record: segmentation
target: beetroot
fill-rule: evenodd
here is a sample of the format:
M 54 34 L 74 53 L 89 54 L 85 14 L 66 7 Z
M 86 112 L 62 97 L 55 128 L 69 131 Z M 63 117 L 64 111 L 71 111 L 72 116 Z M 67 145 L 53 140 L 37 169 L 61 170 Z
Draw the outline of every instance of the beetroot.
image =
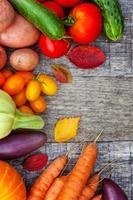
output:
M 100 49 L 96 47 L 92 46 L 78 46 L 74 48 L 68 53 L 68 59 L 74 64 L 78 67 L 84 69 L 88 69 L 95 68 L 99 66 L 105 62 L 106 58 L 106 57 L 103 51 Z

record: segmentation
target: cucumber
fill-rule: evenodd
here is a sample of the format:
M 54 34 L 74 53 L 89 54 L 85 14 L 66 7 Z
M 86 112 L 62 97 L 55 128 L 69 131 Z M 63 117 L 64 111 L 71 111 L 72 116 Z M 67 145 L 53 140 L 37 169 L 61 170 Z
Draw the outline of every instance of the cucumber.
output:
M 12 4 L 20 13 L 21 14 L 34 25 L 43 33 L 47 35 L 49 37 L 53 39 L 60 39 L 64 37 L 65 31 L 63 23 L 58 17 L 58 16 L 53 13 L 52 11 L 45 7 L 41 5 L 41 4 L 34 0 L 10 0 L 10 1 Z
M 117 41 L 119 39 L 123 36 L 124 28 L 124 20 L 122 14 L 122 13 L 118 0 L 93 0 L 91 1 L 95 3 L 99 6 L 103 13 L 104 23 L 104 31 L 106 35 L 109 39 L 113 41 Z

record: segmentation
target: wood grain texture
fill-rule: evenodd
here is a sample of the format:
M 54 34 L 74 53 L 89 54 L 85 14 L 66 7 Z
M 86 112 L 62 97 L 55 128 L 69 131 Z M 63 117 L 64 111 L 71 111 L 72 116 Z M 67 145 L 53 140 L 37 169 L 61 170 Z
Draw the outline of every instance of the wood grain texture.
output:
M 108 171 L 108 172 L 103 173 L 102 178 L 107 177 L 109 177 L 110 171 L 111 173 L 111 178 L 117 182 L 125 191 L 128 196 L 128 200 L 132 200 L 133 187 L 133 142 L 127 142 L 129 141 L 125 142 L 103 142 L 98 143 L 98 157 L 95 172 L 99 170 L 106 164 L 110 161 L 115 160 L 117 160 L 117 164 L 113 170 L 112 171 L 110 167 Z M 83 147 L 83 143 L 82 145 L 78 143 L 59 144 L 53 143 L 55 144 L 48 143 L 47 145 L 41 148 L 37 151 L 40 152 L 47 153 L 49 156 L 49 163 L 55 158 L 59 155 L 61 155 L 65 154 L 72 149 L 74 149 L 70 151 L 72 152 L 70 157 L 71 157 L 69 164 L 64 173 L 68 173 L 75 163 Z M 20 171 L 26 181 L 28 188 L 31 186 L 34 181 L 39 175 L 41 171 L 37 173 L 27 173 L 22 167 L 22 163 L 24 159 L 24 158 L 21 159 L 12 161 L 11 163 Z

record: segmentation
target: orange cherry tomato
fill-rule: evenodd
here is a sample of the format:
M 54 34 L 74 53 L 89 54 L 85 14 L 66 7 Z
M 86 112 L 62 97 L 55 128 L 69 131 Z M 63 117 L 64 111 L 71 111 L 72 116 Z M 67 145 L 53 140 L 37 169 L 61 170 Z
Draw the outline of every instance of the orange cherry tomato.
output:
M 27 100 L 32 101 L 36 101 L 34 100 L 38 99 L 39 95 L 40 97 L 41 91 L 41 83 L 37 80 L 32 80 L 27 84 L 26 91 L 26 96 Z
M 13 72 L 10 70 L 2 70 L 2 73 L 6 79 L 13 75 Z
M 26 89 L 25 88 L 17 94 L 13 96 L 13 99 L 17 107 L 19 107 L 25 104 L 27 100 L 26 97 Z
M 39 113 L 41 113 L 45 111 L 46 109 L 46 99 L 45 101 L 44 97 L 40 96 L 37 100 L 33 101 L 30 102 L 30 105 L 34 112 Z
M 29 114 L 34 114 L 34 113 L 30 107 L 25 105 L 24 105 L 19 108 L 21 112 Z
M 25 71 L 22 71 L 15 73 L 23 77 L 25 81 L 25 84 L 27 84 L 30 80 L 34 79 L 35 75 L 31 72 Z
M 5 80 L 5 79 L 4 75 L 0 72 L 0 86 L 2 86 L 4 84 Z
M 6 80 L 3 86 L 3 90 L 9 94 L 10 96 L 11 94 L 11 96 L 16 94 L 20 92 L 24 87 L 24 78 L 16 74 L 13 75 Z

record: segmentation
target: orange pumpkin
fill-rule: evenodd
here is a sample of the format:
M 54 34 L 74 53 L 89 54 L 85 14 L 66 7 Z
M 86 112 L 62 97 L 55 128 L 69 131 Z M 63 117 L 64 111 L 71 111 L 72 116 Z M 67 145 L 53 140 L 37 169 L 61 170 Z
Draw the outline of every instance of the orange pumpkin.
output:
M 21 176 L 17 171 L 16 169 L 11 166 L 11 165 L 6 162 L 0 161 L 0 200 L 26 200 L 26 188 L 23 180 Z

